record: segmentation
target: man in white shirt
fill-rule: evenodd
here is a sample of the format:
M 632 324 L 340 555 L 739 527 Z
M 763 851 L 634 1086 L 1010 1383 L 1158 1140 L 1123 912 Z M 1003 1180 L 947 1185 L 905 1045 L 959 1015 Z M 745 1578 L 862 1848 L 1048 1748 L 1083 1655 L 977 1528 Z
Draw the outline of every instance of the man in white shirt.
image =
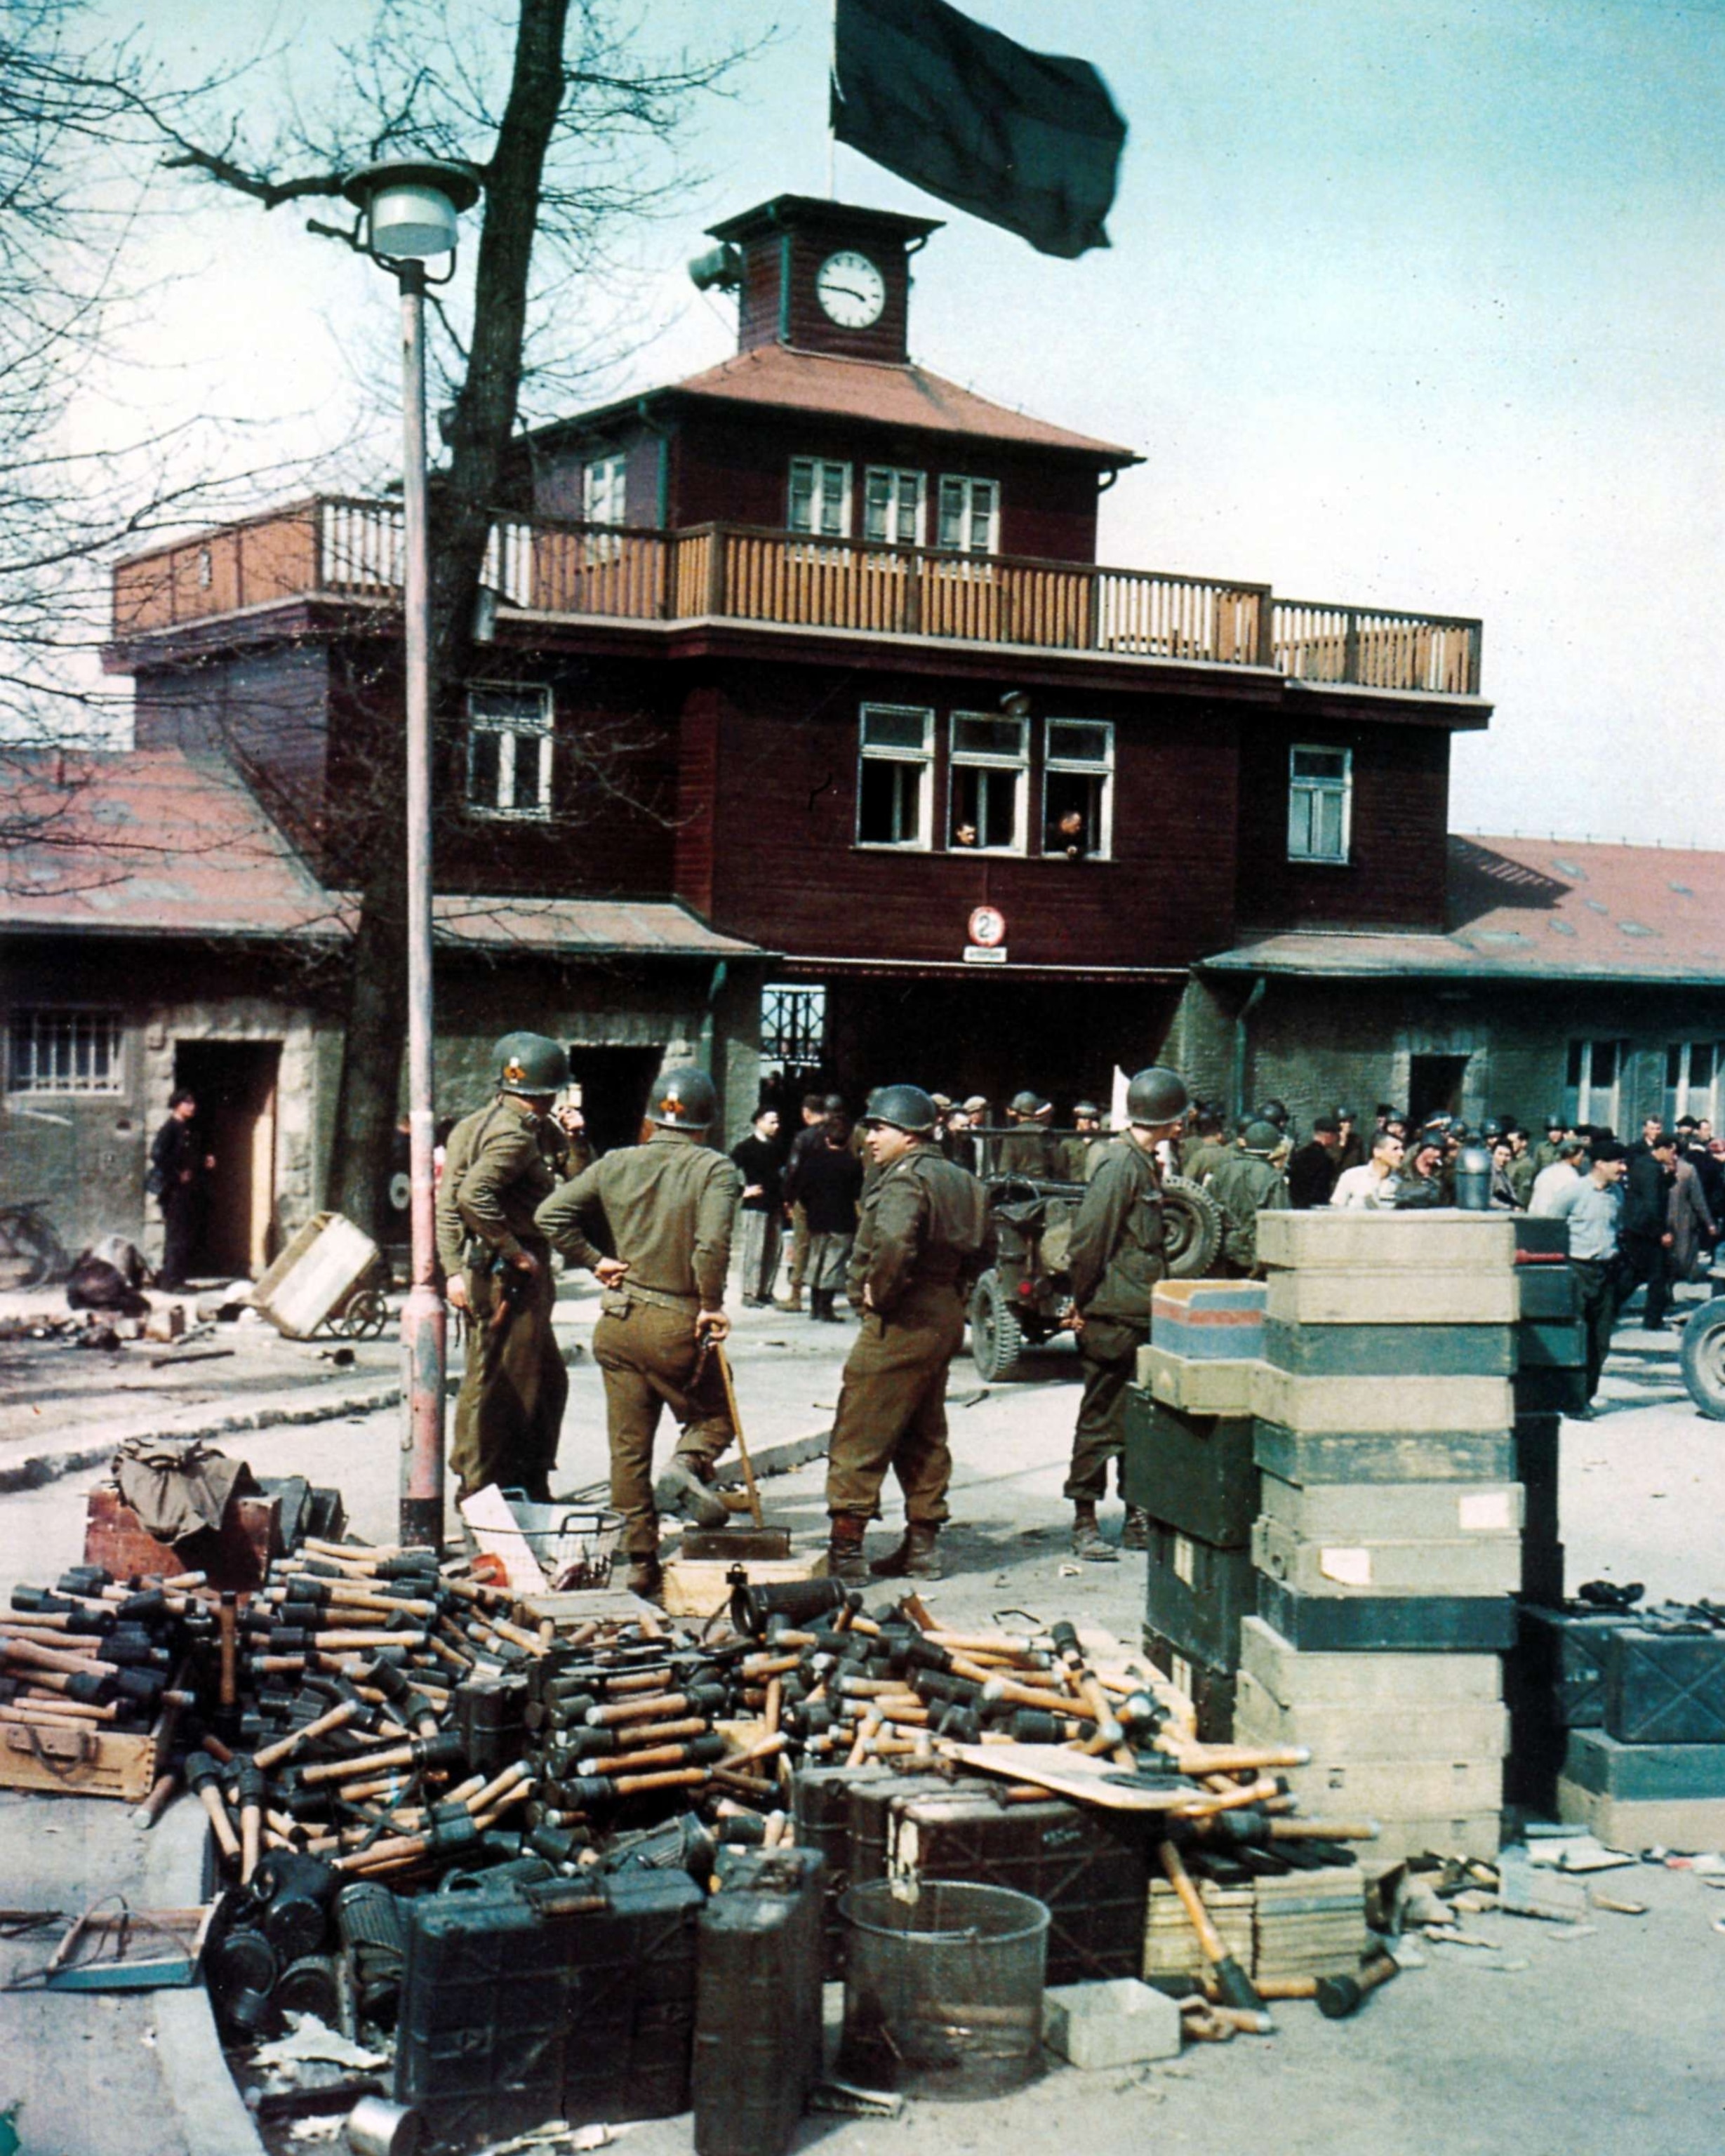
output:
M 1328 1202 L 1336 1209 L 1393 1209 L 1399 1173 L 1405 1155 L 1402 1138 L 1381 1130 L 1374 1139 L 1369 1161 L 1360 1166 L 1343 1171 Z
M 1585 1144 L 1580 1140 L 1568 1137 L 1559 1142 L 1556 1158 L 1540 1171 L 1533 1182 L 1527 1208 L 1530 1217 L 1567 1218 L 1584 1182 Z

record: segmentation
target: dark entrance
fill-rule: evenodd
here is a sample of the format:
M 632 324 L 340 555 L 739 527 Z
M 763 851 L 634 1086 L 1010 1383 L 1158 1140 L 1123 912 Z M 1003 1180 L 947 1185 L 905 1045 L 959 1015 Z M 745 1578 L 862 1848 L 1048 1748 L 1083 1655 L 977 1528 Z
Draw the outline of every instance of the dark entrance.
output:
M 582 1090 L 582 1104 L 588 1138 L 597 1154 L 638 1142 L 650 1086 L 662 1066 L 664 1047 L 591 1047 L 572 1045 L 568 1051 L 572 1080 Z
M 1416 1128 L 1435 1114 L 1461 1115 L 1464 1078 L 1471 1058 L 1465 1055 L 1416 1055 L 1410 1058 L 1409 1111 L 1413 1126 Z
M 230 1278 L 259 1274 L 277 1246 L 274 1229 L 277 1086 L 281 1044 L 278 1042 L 183 1041 L 175 1044 L 174 1084 L 195 1094 L 198 1105 L 196 1124 L 203 1149 L 216 1158 L 191 1269 L 195 1276 Z

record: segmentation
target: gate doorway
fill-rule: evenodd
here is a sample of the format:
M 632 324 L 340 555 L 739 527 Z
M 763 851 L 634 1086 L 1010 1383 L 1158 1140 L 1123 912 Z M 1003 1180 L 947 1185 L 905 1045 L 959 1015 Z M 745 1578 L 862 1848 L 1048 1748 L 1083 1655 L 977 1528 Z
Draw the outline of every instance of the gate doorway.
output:
M 662 1065 L 664 1046 L 593 1048 L 576 1045 L 568 1049 L 572 1080 L 582 1088 L 582 1106 L 588 1139 L 597 1154 L 638 1142 L 650 1088 Z
M 1415 1055 L 1410 1057 L 1409 1110 L 1411 1130 L 1416 1130 L 1432 1116 L 1440 1114 L 1461 1116 L 1465 1075 L 1471 1058 L 1466 1055 Z
M 193 1093 L 197 1101 L 196 1127 L 202 1151 L 215 1158 L 191 1265 L 193 1275 L 228 1279 L 257 1276 L 268 1263 L 274 1247 L 275 1135 L 280 1042 L 199 1041 L 176 1043 L 173 1084 Z

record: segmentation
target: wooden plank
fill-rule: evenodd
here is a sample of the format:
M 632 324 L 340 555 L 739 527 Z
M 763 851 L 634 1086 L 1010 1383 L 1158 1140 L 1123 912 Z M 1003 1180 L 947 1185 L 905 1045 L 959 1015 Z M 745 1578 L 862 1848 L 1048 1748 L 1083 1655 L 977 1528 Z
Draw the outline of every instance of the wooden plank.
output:
M 1055 1746 L 1010 1743 L 994 1745 L 953 1745 L 950 1754 L 966 1766 L 1011 1781 L 1031 1784 L 1076 1801 L 1122 1812 L 1165 1813 L 1202 1798 L 1204 1793 L 1187 1781 L 1172 1778 L 1167 1790 L 1131 1787 L 1106 1779 L 1123 1771 L 1114 1761 Z

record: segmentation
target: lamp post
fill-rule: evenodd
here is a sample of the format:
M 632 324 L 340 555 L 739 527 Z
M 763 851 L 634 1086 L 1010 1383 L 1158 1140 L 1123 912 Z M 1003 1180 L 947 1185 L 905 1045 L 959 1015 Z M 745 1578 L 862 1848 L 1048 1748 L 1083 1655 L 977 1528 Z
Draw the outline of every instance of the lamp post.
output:
M 406 1410 L 402 1443 L 398 1532 L 404 1544 L 441 1547 L 444 1516 L 444 1419 L 447 1321 L 435 1279 L 433 1141 L 433 979 L 430 622 L 426 470 L 424 316 L 427 260 L 454 253 L 459 214 L 479 200 L 480 181 L 471 167 L 419 158 L 381 162 L 352 173 L 342 190 L 362 213 L 365 252 L 397 275 L 400 292 L 403 414 L 404 608 L 407 793 L 406 803 L 411 1281 L 401 1320 Z

